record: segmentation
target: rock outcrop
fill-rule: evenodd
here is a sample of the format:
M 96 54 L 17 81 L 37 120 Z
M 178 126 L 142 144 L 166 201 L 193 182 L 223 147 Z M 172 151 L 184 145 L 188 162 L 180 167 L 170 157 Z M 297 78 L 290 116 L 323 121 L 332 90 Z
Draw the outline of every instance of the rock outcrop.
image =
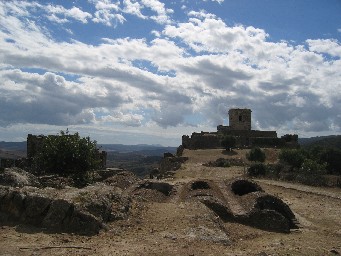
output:
M 10 186 L 14 187 L 35 186 L 40 186 L 40 184 L 38 178 L 32 174 L 25 171 L 19 168 L 13 167 L 11 168 L 7 168 L 2 172 L 0 174 L 0 185 Z
M 0 186 L 0 218 L 1 222 L 17 222 L 30 224 L 55 232 L 67 232 L 88 235 L 96 234 L 103 228 L 105 228 L 107 222 L 125 218 L 129 211 L 131 202 L 129 198 L 122 195 L 121 189 L 101 184 L 86 187 L 82 189 L 73 188 L 59 189 L 48 188 L 42 189 L 31 187 L 16 188 L 5 186 Z

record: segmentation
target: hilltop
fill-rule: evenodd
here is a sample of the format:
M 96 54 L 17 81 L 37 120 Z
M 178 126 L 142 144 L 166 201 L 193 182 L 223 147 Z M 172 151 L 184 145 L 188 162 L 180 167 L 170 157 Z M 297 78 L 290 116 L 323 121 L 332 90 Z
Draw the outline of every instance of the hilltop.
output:
M 132 196 L 131 206 L 128 218 L 117 220 L 107 224 L 107 230 L 102 230 L 98 235 L 90 236 L 82 236 L 74 234 L 42 232 L 41 229 L 27 225 L 2 226 L 0 230 L 0 247 L 3 254 L 30 255 L 34 252 L 37 255 L 166 255 L 305 255 L 333 255 L 341 251 L 339 242 L 341 235 L 339 214 L 341 210 L 341 190 L 337 188 L 319 188 L 284 182 L 264 179 L 255 180 L 260 188 L 270 195 L 275 195 L 289 206 L 293 212 L 299 224 L 299 228 L 292 230 L 289 234 L 271 231 L 255 226 L 235 220 L 223 219 L 224 214 L 216 208 L 211 209 L 196 199 L 212 193 L 213 197 L 220 198 L 226 197 L 229 181 L 239 177 L 243 179 L 245 172 L 245 166 L 217 167 L 211 167 L 202 165 L 217 158 L 234 159 L 246 162 L 246 149 L 236 150 L 232 155 L 221 149 L 197 150 L 190 150 L 184 149 L 183 158 L 188 158 L 172 176 L 159 181 L 153 180 L 141 180 L 122 192 Z M 243 206 L 238 203 L 243 197 L 233 196 L 229 204 L 236 212 L 247 209 L 247 205 Z M 267 163 L 276 163 L 279 150 L 275 149 L 266 149 Z M 117 175 L 121 179 L 127 176 Z M 86 190 L 80 194 L 87 194 Z M 116 179 L 114 175 L 111 180 Z
M 299 141 L 300 145 L 305 148 L 311 148 L 317 146 L 318 146 L 326 148 L 332 148 L 341 149 L 341 135 L 332 135 L 328 136 L 323 136 L 307 138 L 300 138 Z

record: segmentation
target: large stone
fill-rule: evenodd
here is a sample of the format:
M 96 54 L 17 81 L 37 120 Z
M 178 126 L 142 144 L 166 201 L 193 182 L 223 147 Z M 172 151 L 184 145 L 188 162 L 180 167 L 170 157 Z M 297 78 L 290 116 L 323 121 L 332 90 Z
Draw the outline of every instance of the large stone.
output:
M 36 225 L 40 225 L 50 206 L 51 201 L 52 199 L 43 196 L 37 195 L 27 195 L 24 204 L 24 212 L 22 216 L 26 223 L 28 223 Z
M 4 186 L 0 186 L 0 222 L 13 221 L 32 224 L 38 227 L 42 227 L 52 231 L 77 233 L 87 235 L 97 234 L 99 230 L 105 227 L 105 222 L 126 218 L 129 212 L 131 203 L 129 198 L 122 195 L 121 189 L 105 185 L 102 183 L 80 189 L 75 188 L 57 189 L 50 188 L 40 189 L 33 187 L 16 188 Z
M 0 185 L 16 187 L 31 186 L 36 186 L 38 187 L 40 185 L 37 178 L 32 174 L 25 171 L 19 168 L 14 167 L 12 168 L 6 168 L 4 172 L 0 174 Z
M 43 227 L 52 229 L 57 231 L 62 230 L 64 220 L 68 217 L 66 216 L 71 215 L 71 214 L 73 210 L 73 205 L 65 200 L 61 199 L 58 199 L 51 202 L 49 209 L 46 215 L 42 221 L 42 225 Z

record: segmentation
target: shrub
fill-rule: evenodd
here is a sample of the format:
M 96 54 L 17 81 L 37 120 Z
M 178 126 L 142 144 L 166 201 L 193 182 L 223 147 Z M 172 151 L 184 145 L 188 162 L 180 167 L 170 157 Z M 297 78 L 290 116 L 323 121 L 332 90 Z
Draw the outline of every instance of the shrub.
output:
M 329 173 L 339 175 L 341 175 L 341 150 L 337 149 L 329 148 L 331 149 L 326 149 L 322 152 L 320 156 L 320 160 L 321 162 L 325 162 L 327 164 L 326 169 L 327 169 Z
M 221 144 L 226 150 L 230 150 L 230 152 L 232 148 L 235 147 L 236 143 L 236 139 L 235 137 L 230 135 L 225 135 L 227 136 L 224 136 L 221 142 Z
M 285 162 L 294 168 L 300 168 L 302 165 L 306 157 L 307 153 L 304 151 L 300 149 L 283 149 L 280 154 L 279 157 L 280 160 Z
M 71 135 L 66 132 L 61 131 L 59 135 L 51 135 L 44 137 L 42 146 L 33 158 L 33 169 L 41 174 L 44 173 L 69 174 L 75 175 L 79 178 L 85 178 L 88 171 L 96 169 L 100 166 L 100 159 L 96 141 L 91 141 L 89 137 L 81 138 L 78 133 Z
M 326 174 L 326 168 L 327 164 L 325 163 L 321 164 L 314 160 L 310 159 L 305 159 L 299 171 L 308 175 L 311 174 L 320 174 L 318 175 Z
M 258 164 L 254 164 L 249 167 L 247 171 L 248 175 L 253 177 L 264 176 L 266 173 L 266 167 L 265 165 L 261 163 L 256 163 Z
M 265 154 L 259 147 L 255 147 L 250 150 L 251 151 L 247 154 L 247 158 L 249 161 L 260 162 L 264 162 L 266 158 Z
M 279 179 L 281 175 L 284 171 L 285 173 L 285 167 L 284 165 L 280 163 L 275 163 L 277 164 L 268 165 L 267 168 L 267 173 L 266 173 L 268 177 L 275 178 Z

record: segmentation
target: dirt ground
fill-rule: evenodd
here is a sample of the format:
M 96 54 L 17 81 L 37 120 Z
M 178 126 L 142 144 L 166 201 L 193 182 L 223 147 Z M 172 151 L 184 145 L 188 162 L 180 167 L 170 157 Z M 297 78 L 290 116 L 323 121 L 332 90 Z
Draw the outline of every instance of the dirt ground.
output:
M 0 255 L 189 255 L 319 255 L 336 255 L 341 254 L 341 189 L 333 188 L 318 188 L 283 182 L 268 180 L 256 180 L 263 189 L 268 193 L 279 197 L 291 207 L 301 227 L 287 234 L 265 231 L 237 223 L 221 221 L 215 214 L 202 204 L 196 201 L 182 201 L 176 195 L 172 199 L 159 202 L 145 200 L 133 204 L 132 213 L 128 220 L 124 220 L 111 223 L 108 230 L 94 236 L 83 236 L 68 234 L 52 234 L 40 229 L 25 225 L 0 226 Z M 244 174 L 244 166 L 227 168 L 213 167 L 206 167 L 201 164 L 221 158 L 227 158 L 231 157 L 245 159 L 245 152 L 241 150 L 234 154 L 228 154 L 221 150 L 199 150 L 191 151 L 185 150 L 183 155 L 190 158 L 167 182 L 178 186 L 194 179 L 201 178 L 213 180 L 222 180 L 240 176 Z M 276 152 L 268 152 L 270 162 L 276 160 Z

